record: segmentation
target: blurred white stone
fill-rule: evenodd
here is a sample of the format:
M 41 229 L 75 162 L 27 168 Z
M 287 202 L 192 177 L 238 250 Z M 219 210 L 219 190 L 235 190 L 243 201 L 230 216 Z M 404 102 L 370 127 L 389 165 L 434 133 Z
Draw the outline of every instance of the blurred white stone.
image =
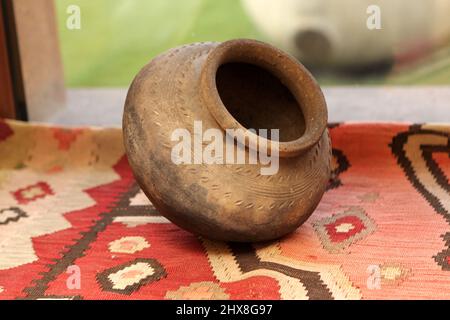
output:
M 426 48 L 432 48 L 450 39 L 450 1 L 446 0 L 340 0 L 243 0 L 244 7 L 259 29 L 276 45 L 293 54 L 303 62 L 310 65 L 357 66 L 363 66 L 381 62 L 388 60 L 395 55 L 401 55 Z M 379 6 L 381 15 L 381 29 L 370 30 L 367 26 L 367 21 L 371 14 L 367 12 L 369 7 L 374 5 Z

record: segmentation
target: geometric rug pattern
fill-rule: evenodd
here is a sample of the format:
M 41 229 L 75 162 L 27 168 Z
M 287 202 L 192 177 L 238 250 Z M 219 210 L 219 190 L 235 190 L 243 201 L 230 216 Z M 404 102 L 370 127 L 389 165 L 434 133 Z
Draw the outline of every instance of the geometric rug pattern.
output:
M 158 213 L 137 185 L 125 156 L 120 129 L 64 128 L 0 120 L 0 272 L 0 299 L 331 299 L 450 299 L 450 125 L 364 124 L 337 124 L 330 126 L 333 148 L 333 173 L 327 190 L 318 208 L 306 223 L 292 234 L 276 241 L 254 244 L 223 243 L 197 237 L 180 229 Z

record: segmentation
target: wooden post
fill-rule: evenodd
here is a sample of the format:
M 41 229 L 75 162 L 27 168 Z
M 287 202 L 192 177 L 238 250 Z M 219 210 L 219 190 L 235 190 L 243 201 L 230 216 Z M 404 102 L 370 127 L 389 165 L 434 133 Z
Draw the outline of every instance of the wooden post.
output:
M 14 102 L 16 107 L 15 118 L 23 119 L 27 118 L 34 121 L 45 121 L 50 115 L 63 108 L 65 103 L 65 90 L 62 63 L 60 54 L 55 10 L 53 0 L 2 0 L 3 13 L 8 56 L 13 89 Z M 5 116 L 12 117 L 10 114 Z
M 3 5 L 0 5 L 0 84 L 0 117 L 5 118 L 11 118 L 15 119 L 18 118 L 16 107 L 16 103 L 13 90 L 13 82 L 10 63 L 10 59 L 8 49 L 8 43 L 4 15 L 4 10 Z

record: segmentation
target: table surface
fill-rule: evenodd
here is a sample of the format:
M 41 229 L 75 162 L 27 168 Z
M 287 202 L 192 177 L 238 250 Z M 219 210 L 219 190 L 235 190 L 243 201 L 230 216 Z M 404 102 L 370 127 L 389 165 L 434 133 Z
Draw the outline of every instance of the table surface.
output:
M 359 121 L 366 122 L 411 122 L 415 123 L 434 122 L 450 122 L 450 86 L 442 86 L 440 87 L 324 87 L 323 91 L 327 101 L 329 113 L 329 122 Z M 109 126 L 116 127 L 121 126 L 123 107 L 127 92 L 126 88 L 97 88 L 93 89 L 69 89 L 67 93 L 67 102 L 65 107 L 59 112 L 48 118 L 38 119 L 29 119 L 32 121 L 43 122 L 69 126 Z

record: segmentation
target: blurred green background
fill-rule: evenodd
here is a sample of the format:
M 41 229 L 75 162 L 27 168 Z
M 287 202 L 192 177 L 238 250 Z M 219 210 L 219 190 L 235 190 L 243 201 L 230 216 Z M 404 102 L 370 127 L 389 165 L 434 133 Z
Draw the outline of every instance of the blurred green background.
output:
M 127 87 L 140 68 L 157 55 L 174 46 L 199 41 L 221 41 L 234 38 L 252 38 L 266 40 L 256 29 L 244 11 L 239 0 L 86 0 L 56 0 L 62 54 L 64 63 L 66 83 L 68 87 Z M 381 75 L 358 76 L 345 74 L 326 73 L 316 74 L 321 85 L 378 84 L 410 85 L 414 84 L 423 85 L 450 84 L 450 48 L 445 48 L 403 70 Z M 70 30 L 66 28 L 67 10 L 68 5 L 78 5 L 81 9 L 82 30 Z
M 64 63 L 67 86 L 127 86 L 139 70 L 152 58 L 170 48 L 182 44 L 200 41 L 221 41 L 239 37 L 260 38 L 242 8 L 238 0 L 183 0 L 179 1 L 169 0 L 141 0 L 135 1 L 125 0 L 56 0 L 61 41 L 61 47 Z M 80 30 L 70 30 L 66 29 L 67 7 L 72 4 L 80 5 L 82 26 Z

